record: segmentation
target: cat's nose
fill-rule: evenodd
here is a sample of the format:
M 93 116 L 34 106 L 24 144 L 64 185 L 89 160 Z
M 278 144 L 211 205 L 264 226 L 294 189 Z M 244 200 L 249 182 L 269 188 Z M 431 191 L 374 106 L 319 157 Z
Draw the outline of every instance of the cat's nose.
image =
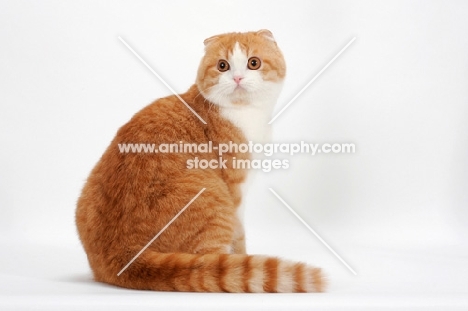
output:
M 237 85 L 239 85 L 241 81 L 243 78 L 244 77 L 238 76 L 234 76 L 234 78 L 233 78 Z

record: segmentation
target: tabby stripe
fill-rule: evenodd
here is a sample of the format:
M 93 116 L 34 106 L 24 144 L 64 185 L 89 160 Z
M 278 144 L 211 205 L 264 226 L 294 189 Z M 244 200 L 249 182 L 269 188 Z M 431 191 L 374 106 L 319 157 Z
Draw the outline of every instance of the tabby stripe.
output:
M 210 254 L 208 255 L 203 255 L 205 259 L 204 263 L 204 267 L 202 271 L 204 278 L 204 283 L 203 285 L 207 292 L 220 292 L 219 281 L 219 255 Z
M 294 278 L 296 282 L 296 285 L 294 291 L 299 293 L 303 293 L 306 292 L 304 282 L 304 265 L 299 263 L 295 265 L 295 269 Z
M 195 255 L 189 262 L 189 266 L 187 267 L 190 272 L 188 280 L 189 289 L 192 293 L 193 292 L 198 290 L 197 281 L 197 274 L 199 274 L 200 269 L 198 266 L 197 262 L 199 258 Z
M 178 254 L 175 258 L 175 263 L 173 276 L 174 286 L 180 291 L 186 292 L 191 290 L 190 281 L 190 277 L 193 272 L 189 269 L 189 265 L 193 258 L 187 257 L 187 254 Z
M 249 272 L 251 276 L 248 280 L 248 284 L 249 292 L 260 293 L 264 292 L 264 287 L 263 287 L 265 276 L 264 269 L 266 258 L 259 256 L 251 256 L 249 264 Z
M 251 256 L 246 256 L 243 261 L 242 266 L 244 267 L 243 280 L 243 285 L 242 289 L 244 293 L 246 293 L 250 292 L 249 285 L 249 281 L 252 276 L 251 268 L 250 266 Z
M 227 256 L 229 255 L 224 254 L 220 254 L 219 257 L 219 263 L 218 267 L 219 275 L 219 286 L 221 291 L 226 292 L 227 292 L 225 285 L 225 281 L 224 279 L 227 273 L 227 269 L 230 268 L 225 266 L 226 264 Z
M 222 224 L 215 224 L 216 228 L 213 225 L 213 229 L 215 229 L 217 230 L 212 230 L 216 232 L 218 231 L 218 229 L 222 229 L 227 231 L 230 232 L 233 230 L 233 227 L 228 225 Z
M 208 275 L 209 274 L 204 271 L 209 268 L 204 264 L 205 260 L 205 256 L 203 255 L 199 255 L 201 256 L 197 256 L 197 264 L 195 269 L 194 272 L 196 276 L 196 283 L 195 287 L 199 288 L 198 289 L 197 291 L 207 292 L 208 290 L 205 286 L 205 279 Z
M 179 290 L 178 289 L 175 284 L 174 281 L 175 281 L 174 277 L 175 271 L 175 258 L 178 254 L 171 253 L 165 258 L 164 259 L 162 264 L 161 264 L 163 272 L 164 271 L 166 271 L 164 281 L 166 282 L 168 287 L 175 291 Z
M 264 288 L 265 292 L 276 292 L 277 290 L 278 268 L 278 259 L 276 258 L 268 258 L 265 263 L 264 268 L 265 277 L 264 282 Z

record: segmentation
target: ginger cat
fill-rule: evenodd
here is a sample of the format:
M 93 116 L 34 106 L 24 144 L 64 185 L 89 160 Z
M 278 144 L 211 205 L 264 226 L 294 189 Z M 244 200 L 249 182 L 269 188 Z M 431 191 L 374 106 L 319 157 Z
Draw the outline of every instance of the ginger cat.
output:
M 286 69 L 284 59 L 270 31 L 261 30 L 256 32 L 222 34 L 204 40 L 205 54 L 200 63 L 195 84 L 181 97 L 207 124 L 202 123 L 175 95 L 157 100 L 137 113 L 130 121 L 119 129 L 114 139 L 90 174 L 77 204 L 76 221 L 80 237 L 88 258 L 95 280 L 127 288 L 164 291 L 223 292 L 321 292 L 324 284 L 320 269 L 276 258 L 246 254 L 243 226 L 238 211 L 242 198 L 242 186 L 249 171 L 231 168 L 232 158 L 248 159 L 250 154 L 230 152 L 222 156 L 227 160 L 227 168 L 189 169 L 186 164 L 188 160 L 195 158 L 211 160 L 218 159 L 218 153 L 120 153 L 118 143 L 148 143 L 163 144 L 184 142 L 202 144 L 212 141 L 214 146 L 221 143 L 267 142 L 269 135 L 268 122 L 280 92 Z M 132 259 L 202 188 L 206 189 L 126 270 L 117 275 Z

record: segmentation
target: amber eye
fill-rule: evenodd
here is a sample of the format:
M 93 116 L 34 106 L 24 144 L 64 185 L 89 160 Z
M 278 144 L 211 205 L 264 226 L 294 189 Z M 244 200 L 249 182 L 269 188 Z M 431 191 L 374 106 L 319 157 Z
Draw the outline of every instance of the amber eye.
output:
M 260 68 L 261 64 L 261 60 L 257 57 L 251 57 L 248 61 L 248 68 L 252 70 L 256 70 Z
M 225 60 L 219 60 L 218 63 L 217 68 L 220 72 L 224 72 L 230 69 L 229 63 Z

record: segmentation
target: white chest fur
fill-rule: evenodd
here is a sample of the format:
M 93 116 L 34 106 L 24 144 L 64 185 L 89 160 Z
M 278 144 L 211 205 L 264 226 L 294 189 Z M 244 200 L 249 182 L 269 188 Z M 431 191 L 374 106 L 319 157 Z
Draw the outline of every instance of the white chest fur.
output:
M 221 107 L 220 111 L 222 116 L 230 121 L 241 130 L 248 141 L 252 141 L 254 143 L 265 143 L 269 141 L 271 133 L 271 128 L 268 124 L 271 113 L 270 105 L 265 105 L 265 107 L 246 105 L 247 106 L 229 107 Z
M 259 143 L 263 144 L 269 142 L 271 134 L 271 127 L 268 123 L 271 117 L 271 108 L 274 103 L 264 103 L 264 105 L 258 105 L 234 107 L 221 107 L 220 111 L 222 116 L 230 121 L 242 131 L 247 141 L 251 141 L 254 143 Z M 244 223 L 245 201 L 247 191 L 253 180 L 254 171 L 251 170 L 247 175 L 246 181 L 240 185 L 242 198 L 241 203 L 237 211 L 237 216 L 241 223 Z M 253 153 L 251 157 L 252 160 L 262 158 L 262 154 L 257 154 Z

